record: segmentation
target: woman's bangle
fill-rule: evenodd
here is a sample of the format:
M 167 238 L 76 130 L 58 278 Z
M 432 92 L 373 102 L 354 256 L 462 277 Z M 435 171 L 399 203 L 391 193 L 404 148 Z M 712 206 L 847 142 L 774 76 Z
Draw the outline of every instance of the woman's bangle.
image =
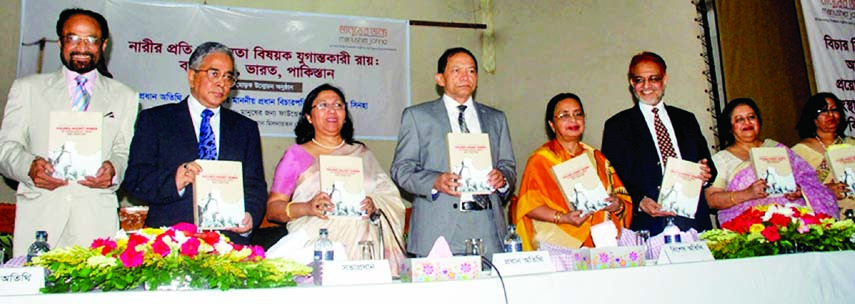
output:
M 560 219 L 562 215 L 560 211 L 555 211 L 553 218 L 553 222 L 556 224 L 560 224 Z
M 735 191 L 731 191 L 730 194 L 730 202 L 732 206 L 736 205 L 735 198 L 734 200 L 734 195 Z
M 290 208 L 292 204 L 294 204 L 293 200 L 292 202 L 289 202 L 286 206 L 286 215 L 289 219 L 293 219 L 291 213 Z

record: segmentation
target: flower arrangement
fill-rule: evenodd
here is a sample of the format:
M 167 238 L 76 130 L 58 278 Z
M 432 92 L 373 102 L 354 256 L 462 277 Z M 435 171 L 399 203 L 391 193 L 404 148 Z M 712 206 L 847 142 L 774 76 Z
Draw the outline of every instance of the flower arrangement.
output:
M 51 293 L 70 292 L 83 292 L 96 289 L 104 291 L 133 289 L 144 287 L 154 290 L 161 286 L 184 285 L 194 288 L 218 288 L 224 290 L 232 288 L 264 288 L 296 285 L 294 276 L 305 276 L 311 272 L 311 268 L 294 262 L 277 259 L 266 259 L 262 248 L 258 246 L 246 246 L 230 243 L 226 237 L 215 231 L 198 231 L 194 224 L 181 223 L 168 228 L 145 228 L 135 233 L 127 234 L 121 229 L 115 239 L 96 239 L 88 249 L 77 246 L 53 250 L 34 259 L 32 264 L 46 268 L 50 272 L 43 292 Z
M 851 220 L 837 221 L 826 214 L 816 214 L 806 207 L 789 204 L 785 206 L 777 205 L 757 206 L 747 210 L 729 222 L 722 225 L 722 229 L 718 229 L 705 232 L 700 235 L 701 239 L 706 241 L 715 258 L 720 259 L 736 258 L 771 255 L 796 252 L 850 250 L 855 249 L 855 223 Z

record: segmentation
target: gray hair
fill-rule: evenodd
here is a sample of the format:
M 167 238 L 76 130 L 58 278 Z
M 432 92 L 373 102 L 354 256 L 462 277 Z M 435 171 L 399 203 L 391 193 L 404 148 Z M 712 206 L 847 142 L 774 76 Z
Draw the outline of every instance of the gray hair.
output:
M 189 67 L 192 69 L 197 69 L 201 66 L 202 62 L 206 56 L 212 53 L 223 53 L 229 56 L 230 60 L 231 59 L 233 66 L 235 61 L 234 56 L 230 48 L 218 42 L 205 42 L 196 47 L 196 48 L 191 55 L 189 61 Z

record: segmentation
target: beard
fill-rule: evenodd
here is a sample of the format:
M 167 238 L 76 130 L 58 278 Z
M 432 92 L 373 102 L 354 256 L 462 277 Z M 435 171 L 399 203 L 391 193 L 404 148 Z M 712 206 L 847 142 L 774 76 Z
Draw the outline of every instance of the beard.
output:
M 69 54 L 68 58 L 67 60 L 65 56 L 61 56 L 61 61 L 65 67 L 74 72 L 80 74 L 84 74 L 94 70 L 97 66 L 100 56 L 95 57 L 97 56 L 93 53 L 87 52 L 73 52 Z M 81 56 L 81 55 L 90 57 L 89 60 L 83 61 L 72 59 L 76 56 Z

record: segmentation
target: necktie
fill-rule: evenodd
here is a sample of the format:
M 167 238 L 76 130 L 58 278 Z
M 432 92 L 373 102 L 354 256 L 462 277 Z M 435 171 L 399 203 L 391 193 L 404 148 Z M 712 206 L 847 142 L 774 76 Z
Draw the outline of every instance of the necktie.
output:
M 461 132 L 464 133 L 470 133 L 470 132 L 466 124 L 466 122 L 464 118 L 464 112 L 467 107 L 466 105 L 458 105 L 457 107 L 459 111 L 458 120 L 459 127 Z
M 199 159 L 208 160 L 213 160 L 217 159 L 216 139 L 211 126 L 210 121 L 211 116 L 215 113 L 209 109 L 205 109 L 201 114 L 202 120 L 199 133 L 198 156 Z
M 663 162 L 662 166 L 664 167 L 667 163 L 667 159 L 670 157 L 676 157 L 676 153 L 674 148 L 670 137 L 668 132 L 666 128 L 662 122 L 658 114 L 659 108 L 653 108 L 652 111 L 654 115 L 654 125 L 658 144 Z
M 82 75 L 75 78 L 77 84 L 76 88 L 75 93 L 72 99 L 72 107 L 73 111 L 82 112 L 87 111 L 88 107 L 91 96 L 85 89 L 85 84 L 87 83 L 87 79 Z

